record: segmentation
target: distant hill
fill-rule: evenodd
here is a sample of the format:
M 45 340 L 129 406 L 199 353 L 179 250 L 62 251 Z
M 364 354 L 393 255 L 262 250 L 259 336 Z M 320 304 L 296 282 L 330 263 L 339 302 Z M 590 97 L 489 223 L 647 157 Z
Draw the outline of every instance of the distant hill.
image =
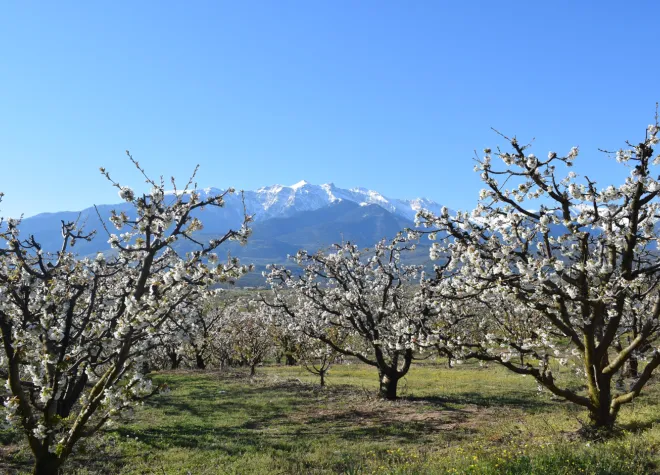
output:
M 256 264 L 258 272 L 240 281 L 242 285 L 261 285 L 263 281 L 260 270 L 270 263 L 283 263 L 300 249 L 315 251 L 343 241 L 351 241 L 367 248 L 383 238 L 391 238 L 405 228 L 414 226 L 413 216 L 421 206 L 438 212 L 441 206 L 426 199 L 406 200 L 385 198 L 379 193 L 361 188 L 350 190 L 340 189 L 331 184 L 315 185 L 301 182 L 288 188 L 278 185 L 244 193 L 248 212 L 254 214 L 253 233 L 246 247 L 233 242 L 224 244 L 218 252 L 228 252 L 245 262 Z M 78 242 L 73 250 L 82 256 L 109 251 L 108 238 L 99 218 L 114 232 L 108 220 L 111 210 L 124 211 L 130 216 L 132 206 L 126 202 L 114 205 L 104 205 L 88 208 L 79 212 L 46 213 L 24 219 L 21 228 L 22 236 L 34 235 L 47 251 L 57 251 L 60 244 L 60 224 L 62 220 L 84 223 L 87 230 L 97 230 L 97 234 L 91 242 Z M 224 208 L 208 208 L 199 214 L 205 228 L 197 234 L 200 239 L 210 239 L 240 225 L 242 217 L 242 204 L 238 196 L 230 196 Z M 427 245 L 422 247 L 412 259 L 421 262 L 428 261 Z M 183 252 L 190 250 L 189 243 L 181 242 L 178 249 Z M 221 192 L 216 189 L 199 190 L 203 195 Z

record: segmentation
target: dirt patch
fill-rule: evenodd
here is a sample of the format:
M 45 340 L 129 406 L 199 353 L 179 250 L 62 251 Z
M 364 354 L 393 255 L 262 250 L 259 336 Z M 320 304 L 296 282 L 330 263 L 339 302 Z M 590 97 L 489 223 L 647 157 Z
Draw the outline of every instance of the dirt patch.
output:
M 497 423 L 498 417 L 497 410 L 490 408 L 481 408 L 475 405 L 459 409 L 449 408 L 439 408 L 433 404 L 416 401 L 412 402 L 403 400 L 394 402 L 374 400 L 346 401 L 338 407 L 314 408 L 306 408 L 289 415 L 289 419 L 296 423 L 309 424 L 330 423 L 334 426 L 341 427 L 357 426 L 362 427 L 388 426 L 399 425 L 427 433 L 450 431 L 475 432 L 480 425 Z

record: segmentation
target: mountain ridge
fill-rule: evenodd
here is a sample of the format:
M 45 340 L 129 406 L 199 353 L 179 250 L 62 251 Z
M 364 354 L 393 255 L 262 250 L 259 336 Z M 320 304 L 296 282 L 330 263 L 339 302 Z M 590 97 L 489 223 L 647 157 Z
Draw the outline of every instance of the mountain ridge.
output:
M 363 188 L 342 189 L 330 183 L 315 186 L 304 180 L 290 186 L 272 185 L 251 191 L 226 195 L 224 207 L 210 207 L 195 213 L 204 223 L 203 235 L 222 235 L 229 229 L 236 229 L 241 225 L 243 218 L 243 197 L 248 213 L 254 215 L 252 242 L 256 239 L 259 243 L 248 244 L 248 249 L 257 251 L 261 258 L 280 259 L 277 250 L 288 251 L 298 248 L 317 249 L 345 238 L 370 246 L 380 239 L 393 237 L 394 233 L 406 227 L 414 226 L 413 221 L 416 210 L 423 207 L 439 213 L 440 204 L 423 198 L 409 200 L 388 198 L 376 191 Z M 108 250 L 107 236 L 102 223 L 112 229 L 109 223 L 110 211 L 125 212 L 129 217 L 133 214 L 133 206 L 130 202 L 89 207 L 79 211 L 70 211 L 42 213 L 24 219 L 20 228 L 22 236 L 34 235 L 47 251 L 58 251 L 60 242 L 60 221 L 78 221 L 85 224 L 85 231 L 97 230 L 97 234 L 91 242 L 79 241 L 75 249 L 78 254 L 85 255 Z M 224 192 L 216 187 L 197 190 L 203 197 Z M 243 255 L 253 253 L 243 250 L 237 251 Z
M 302 180 L 292 185 L 283 185 L 277 184 L 261 187 L 256 190 L 243 190 L 247 210 L 249 214 L 255 214 L 255 221 L 279 217 L 289 216 L 301 211 L 309 211 L 321 208 L 338 201 L 351 201 L 361 205 L 376 204 L 390 211 L 412 221 L 418 209 L 427 209 L 434 212 L 440 212 L 441 205 L 434 201 L 423 197 L 408 199 L 387 197 L 377 191 L 362 187 L 344 188 L 337 187 L 334 183 L 327 183 L 318 185 Z M 226 196 L 226 208 L 231 208 L 238 211 L 242 210 L 241 196 L 239 192 Z M 56 212 L 39 213 L 24 219 L 44 218 L 62 214 L 75 214 L 91 210 L 93 206 L 79 211 L 64 210 Z M 213 194 L 223 193 L 225 189 L 214 187 L 196 189 L 202 196 Z M 130 209 L 130 205 L 125 203 L 98 205 L 102 207 L 109 207 L 118 211 Z M 168 191 L 167 194 L 174 194 L 174 191 Z
M 393 237 L 404 228 L 414 227 L 414 216 L 418 209 L 425 208 L 438 213 L 442 207 L 433 201 L 422 198 L 408 200 L 388 198 L 376 191 L 363 188 L 341 189 L 330 183 L 315 186 L 303 180 L 290 186 L 273 185 L 226 196 L 224 207 L 210 207 L 194 213 L 204 223 L 204 229 L 195 233 L 201 240 L 214 238 L 240 226 L 243 219 L 243 196 L 248 214 L 256 214 L 252 226 L 253 233 L 245 247 L 230 241 L 219 249 L 221 254 L 227 253 L 240 258 L 243 262 L 256 264 L 257 271 L 241 281 L 240 286 L 264 286 L 260 271 L 269 263 L 287 263 L 287 257 L 304 248 L 311 252 L 327 248 L 332 244 L 349 241 L 365 247 L 370 247 L 380 240 Z M 98 252 L 109 252 L 110 248 L 102 221 L 112 232 L 116 232 L 108 221 L 112 210 L 134 215 L 133 204 L 125 202 L 88 207 L 84 210 L 42 213 L 23 219 L 20 229 L 23 239 L 33 234 L 45 251 L 56 252 L 61 245 L 60 221 L 78 221 L 85 224 L 85 231 L 97 230 L 92 241 L 78 240 L 72 251 L 82 256 L 91 256 Z M 203 197 L 224 192 L 216 187 L 197 190 Z M 421 250 L 412 259 L 421 263 L 428 261 L 428 250 Z M 192 250 L 187 241 L 177 243 L 177 250 L 181 252 Z

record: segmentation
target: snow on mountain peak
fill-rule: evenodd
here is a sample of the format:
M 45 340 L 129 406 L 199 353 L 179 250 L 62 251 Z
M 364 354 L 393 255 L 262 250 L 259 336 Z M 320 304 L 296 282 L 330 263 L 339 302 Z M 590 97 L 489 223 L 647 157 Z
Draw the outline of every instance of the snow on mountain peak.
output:
M 302 211 L 312 211 L 345 200 L 364 206 L 375 204 L 393 213 L 413 221 L 416 213 L 421 209 L 427 209 L 436 213 L 441 212 L 441 205 L 425 198 L 405 199 L 389 198 L 376 191 L 361 187 L 356 187 L 348 189 L 339 188 L 333 183 L 314 185 L 304 179 L 292 185 L 288 186 L 277 184 L 262 187 L 253 191 L 244 191 L 245 203 L 248 213 L 254 214 L 257 221 L 278 217 L 287 217 Z M 237 195 L 226 197 L 228 208 L 242 209 L 241 198 Z M 206 188 L 200 191 L 203 195 L 216 194 L 222 191 L 216 188 Z M 237 203 L 231 203 L 235 199 Z
M 304 180 L 302 180 L 289 187 L 295 190 L 297 190 L 304 187 L 305 186 L 310 184 L 310 183 Z
M 423 198 L 408 200 L 389 198 L 376 191 L 361 187 L 346 189 L 339 188 L 333 183 L 314 185 L 304 179 L 290 186 L 274 185 L 260 188 L 255 191 L 246 191 L 245 194 L 248 211 L 256 214 L 256 220 L 289 216 L 298 212 L 315 210 L 343 200 L 354 202 L 358 204 L 376 204 L 396 214 L 412 220 L 419 209 L 424 208 L 436 212 L 440 211 L 441 206 L 433 201 Z

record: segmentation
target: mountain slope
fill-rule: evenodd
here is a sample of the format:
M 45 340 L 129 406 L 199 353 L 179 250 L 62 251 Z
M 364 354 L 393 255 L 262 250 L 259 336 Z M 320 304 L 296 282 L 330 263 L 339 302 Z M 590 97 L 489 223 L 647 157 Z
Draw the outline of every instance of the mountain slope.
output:
M 301 249 L 313 251 L 329 247 L 333 244 L 348 241 L 357 243 L 364 246 L 370 246 L 384 238 L 391 238 L 404 228 L 413 226 L 413 222 L 400 217 L 376 205 L 361 206 L 354 203 L 341 201 L 317 210 L 301 212 L 293 216 L 282 218 L 275 218 L 254 224 L 252 235 L 245 246 L 234 243 L 229 243 L 221 249 L 229 252 L 233 255 L 257 264 L 277 263 L 284 262 L 285 258 Z M 211 234 L 203 231 L 199 238 L 211 238 Z
M 219 254 L 228 253 L 256 266 L 258 271 L 240 280 L 240 285 L 263 285 L 262 271 L 268 263 L 286 263 L 288 255 L 292 255 L 302 248 L 312 252 L 345 241 L 350 241 L 368 248 L 383 238 L 392 238 L 403 229 L 415 226 L 411 218 L 415 215 L 411 203 L 404 200 L 387 200 L 375 192 L 365 193 L 348 190 L 341 190 L 324 185 L 316 187 L 306 184 L 297 184 L 287 190 L 277 190 L 246 192 L 246 205 L 261 208 L 261 219 L 256 219 L 252 226 L 253 233 L 246 246 L 242 246 L 235 242 L 228 242 L 219 248 Z M 116 205 L 104 205 L 82 211 L 42 214 L 24 220 L 21 226 L 22 237 L 34 234 L 45 250 L 52 252 L 58 250 L 61 238 L 59 230 L 61 221 L 78 221 L 86 224 L 86 229 L 99 231 L 92 242 L 79 241 L 72 250 L 80 255 L 92 255 L 99 251 L 108 251 L 107 234 L 101 223 L 106 222 L 110 232 L 117 232 L 108 221 L 111 210 L 124 211 L 130 216 L 133 207 L 127 202 Z M 208 240 L 224 233 L 231 227 L 238 228 L 242 219 L 240 197 L 229 197 L 224 208 L 209 207 L 199 214 L 204 224 L 204 229 L 196 234 L 197 239 Z M 428 246 L 422 245 L 411 259 L 419 263 L 428 262 Z M 176 246 L 181 253 L 194 249 L 189 241 L 180 241 Z M 203 190 L 203 194 L 218 192 L 211 189 Z M 369 203 L 358 199 L 375 200 L 378 204 Z
M 292 186 L 275 185 L 243 193 L 248 213 L 255 215 L 253 240 L 262 242 L 262 248 L 277 247 L 275 243 L 268 244 L 273 234 L 281 237 L 281 242 L 296 246 L 319 246 L 341 241 L 343 235 L 345 240 L 370 240 L 377 235 L 377 240 L 385 236 L 391 236 L 394 229 L 398 230 L 411 225 L 417 209 L 422 207 L 439 213 L 440 205 L 424 198 L 409 200 L 388 198 L 375 191 L 363 188 L 341 189 L 332 184 L 314 185 L 302 181 Z M 108 236 L 101 223 L 109 227 L 110 232 L 116 232 L 108 221 L 111 210 L 124 211 L 131 217 L 132 205 L 126 202 L 113 205 L 102 205 L 88 208 L 78 212 L 45 213 L 24 219 L 21 228 L 23 238 L 33 234 L 43 245 L 44 250 L 55 251 L 59 249 L 61 220 L 85 222 L 87 231 L 98 230 L 92 242 L 79 241 L 74 249 L 78 254 L 85 255 L 108 249 Z M 204 234 L 217 235 L 239 227 L 242 221 L 243 204 L 240 194 L 227 195 L 224 208 L 208 207 L 198 215 L 204 224 Z M 259 232 L 259 225 L 275 220 L 296 217 L 294 221 L 275 221 Z M 211 188 L 198 191 L 203 195 L 222 193 L 220 189 Z M 318 216 L 300 214 L 315 211 L 321 211 Z M 366 229 L 373 229 L 373 233 L 365 232 Z M 278 226 L 281 230 L 275 231 Z
M 416 212 L 420 209 L 424 208 L 434 212 L 440 212 L 441 205 L 425 198 L 420 198 L 409 200 L 385 197 L 378 192 L 364 188 L 342 189 L 331 183 L 319 185 L 313 185 L 303 180 L 291 186 L 275 185 L 260 188 L 256 191 L 244 191 L 246 207 L 250 214 L 255 214 L 255 220 L 260 221 L 278 217 L 287 217 L 303 211 L 310 211 L 321 208 L 340 201 L 347 201 L 359 204 L 376 204 L 389 211 L 406 219 L 413 220 Z M 235 195 L 227 198 L 227 208 L 242 210 L 241 196 Z M 222 191 L 213 187 L 199 191 L 204 195 L 208 193 L 218 193 Z

